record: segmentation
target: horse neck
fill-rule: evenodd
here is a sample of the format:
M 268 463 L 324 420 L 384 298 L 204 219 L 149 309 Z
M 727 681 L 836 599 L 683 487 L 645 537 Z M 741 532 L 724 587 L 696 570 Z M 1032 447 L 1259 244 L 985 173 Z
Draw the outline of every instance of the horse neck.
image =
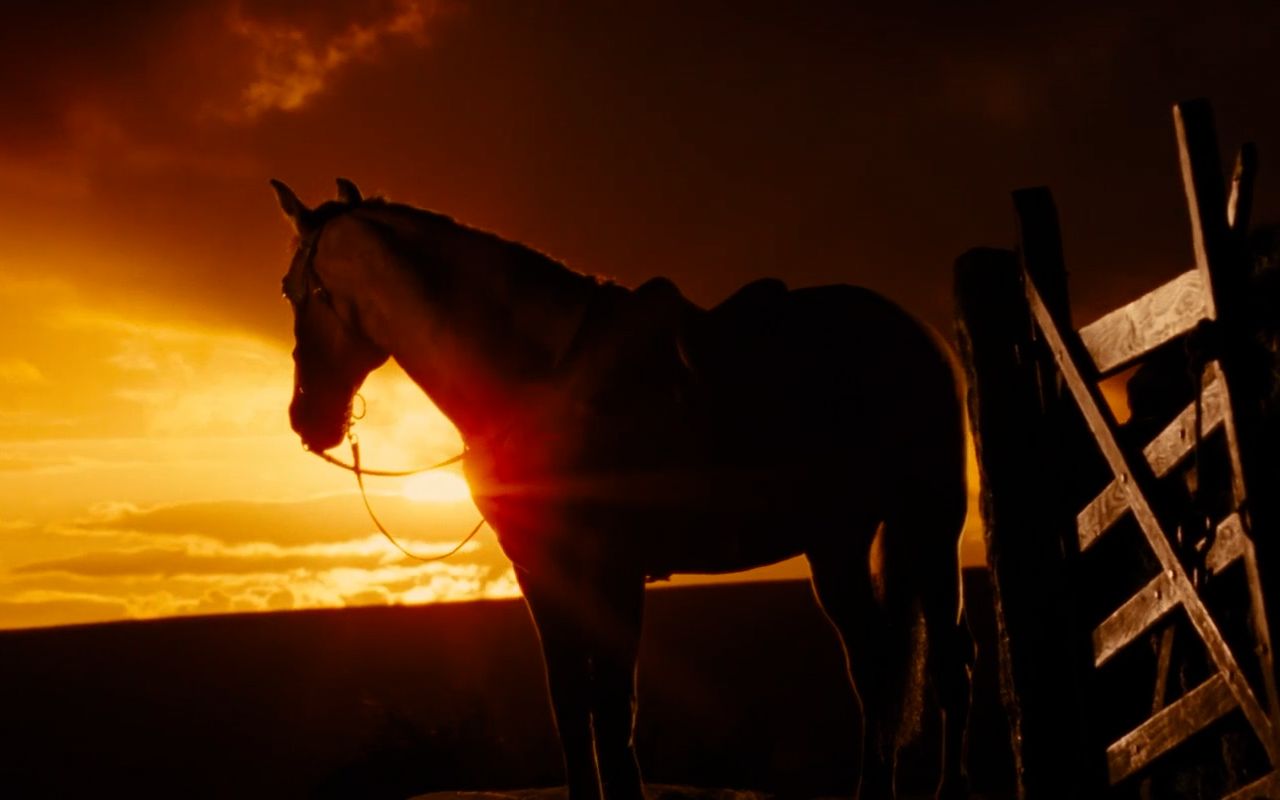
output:
M 389 281 L 381 299 L 385 342 L 380 342 L 469 441 L 500 431 L 552 377 L 555 369 L 573 339 L 598 286 L 594 279 L 574 273 L 542 256 L 500 239 L 456 226 L 452 221 L 434 221 L 442 229 L 424 236 L 420 220 L 392 219 L 389 227 L 401 239 L 387 250 L 396 278 Z

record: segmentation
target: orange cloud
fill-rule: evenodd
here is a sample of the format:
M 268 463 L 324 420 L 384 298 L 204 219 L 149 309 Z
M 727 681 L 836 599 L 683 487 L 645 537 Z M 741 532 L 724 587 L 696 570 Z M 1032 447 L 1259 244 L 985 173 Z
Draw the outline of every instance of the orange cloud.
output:
M 228 22 L 229 30 L 253 47 L 254 75 L 241 94 L 241 105 L 223 115 L 232 119 L 252 120 L 270 110 L 293 111 L 300 109 L 315 95 L 322 91 L 334 72 L 350 62 L 373 59 L 388 38 L 404 38 L 421 45 L 427 19 L 434 13 L 434 5 L 422 0 L 401 0 L 388 14 L 369 23 L 352 22 L 338 33 L 318 40 L 299 25 L 251 18 L 238 6 L 234 8 Z
M 0 626 L 17 627 L 32 624 L 227 612 L 459 601 L 518 596 L 519 590 L 510 567 L 467 562 L 468 549 L 449 562 L 417 563 L 389 561 L 372 538 L 332 546 L 306 546 L 294 548 L 210 548 L 187 543 L 187 547 L 153 547 L 145 549 L 100 551 L 27 565 L 13 570 L 0 603 Z M 430 544 L 416 543 L 430 553 Z
M 101 504 L 93 513 L 59 530 L 67 534 L 119 535 L 128 533 L 173 537 L 192 536 L 229 545 L 257 543 L 271 543 L 287 546 L 340 543 L 373 531 L 373 526 L 358 498 L 348 493 L 294 502 L 225 500 L 168 504 L 143 509 L 127 503 Z M 461 538 L 480 516 L 469 502 L 425 505 L 397 496 L 376 495 L 371 498 L 380 515 L 390 526 L 416 540 L 449 543 Z

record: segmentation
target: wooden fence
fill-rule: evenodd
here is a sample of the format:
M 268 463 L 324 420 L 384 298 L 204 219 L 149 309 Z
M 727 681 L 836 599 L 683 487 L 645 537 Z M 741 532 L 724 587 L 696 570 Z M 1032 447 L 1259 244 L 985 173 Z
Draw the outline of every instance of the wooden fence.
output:
M 1073 326 L 1056 209 L 1047 188 L 1016 191 L 1017 251 L 973 250 L 956 263 L 959 334 L 969 382 L 969 409 L 983 483 L 983 516 L 1000 633 L 1002 686 L 1011 721 L 1020 795 L 1025 798 L 1280 798 L 1278 704 L 1269 620 L 1277 620 L 1276 557 L 1277 456 L 1260 445 L 1272 424 L 1260 390 L 1274 355 L 1260 348 L 1249 296 L 1254 278 L 1246 244 L 1256 158 L 1251 145 L 1241 149 L 1229 193 L 1224 184 L 1211 110 L 1204 100 L 1175 105 L 1174 116 L 1196 264 L 1186 273 L 1078 330 Z M 1126 381 L 1131 417 L 1122 426 L 1103 396 L 1102 383 Z

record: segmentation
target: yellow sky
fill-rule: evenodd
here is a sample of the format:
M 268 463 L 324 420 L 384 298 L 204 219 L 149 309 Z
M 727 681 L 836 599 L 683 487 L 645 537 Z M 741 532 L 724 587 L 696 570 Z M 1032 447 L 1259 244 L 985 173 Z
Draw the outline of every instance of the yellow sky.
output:
M 35 287 L 5 283 L 3 301 L 9 310 L 0 357 L 0 491 L 4 499 L 0 552 L 5 569 L 0 585 L 0 625 L 11 626 L 196 612 L 507 596 L 515 590 L 508 569 L 488 534 L 448 564 L 406 565 L 373 530 L 347 476 L 304 453 L 288 426 L 285 407 L 291 388 L 291 364 L 285 345 L 247 334 L 116 314 L 50 280 L 39 287 L 40 304 L 26 302 Z M 372 378 L 366 391 L 375 401 L 360 429 L 368 450 L 389 464 L 422 464 L 457 450 L 458 438 L 418 391 L 396 370 L 385 370 Z M 374 502 L 408 547 L 427 555 L 445 548 L 479 517 L 457 490 L 457 475 L 442 478 L 387 481 L 376 486 Z

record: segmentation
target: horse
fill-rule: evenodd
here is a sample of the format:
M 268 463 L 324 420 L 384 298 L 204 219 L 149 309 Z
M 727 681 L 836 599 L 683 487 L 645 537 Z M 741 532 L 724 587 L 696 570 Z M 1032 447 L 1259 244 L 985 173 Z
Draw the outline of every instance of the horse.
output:
M 936 333 L 870 289 L 842 285 L 791 290 L 777 280 L 756 281 L 711 310 L 690 303 L 670 280 L 656 278 L 634 289 L 571 270 L 542 253 L 420 208 L 362 196 L 355 184 L 338 178 L 338 198 L 308 209 L 283 182 L 270 182 L 296 233 L 296 249 L 282 286 L 294 315 L 294 389 L 288 415 L 305 448 L 320 453 L 339 444 L 350 424 L 353 397 L 369 373 L 392 357 L 457 428 L 465 445 L 464 471 L 474 500 L 509 557 L 540 639 L 570 800 L 641 800 L 644 789 L 634 745 L 635 674 L 646 583 L 676 574 L 738 572 L 801 555 L 808 559 L 815 595 L 842 643 L 861 726 L 861 763 L 855 797 L 892 798 L 897 749 L 918 730 L 927 684 L 944 720 L 937 797 L 967 795 L 962 754 L 969 700 L 972 645 L 962 613 L 957 545 L 966 510 L 963 418 L 952 357 Z

